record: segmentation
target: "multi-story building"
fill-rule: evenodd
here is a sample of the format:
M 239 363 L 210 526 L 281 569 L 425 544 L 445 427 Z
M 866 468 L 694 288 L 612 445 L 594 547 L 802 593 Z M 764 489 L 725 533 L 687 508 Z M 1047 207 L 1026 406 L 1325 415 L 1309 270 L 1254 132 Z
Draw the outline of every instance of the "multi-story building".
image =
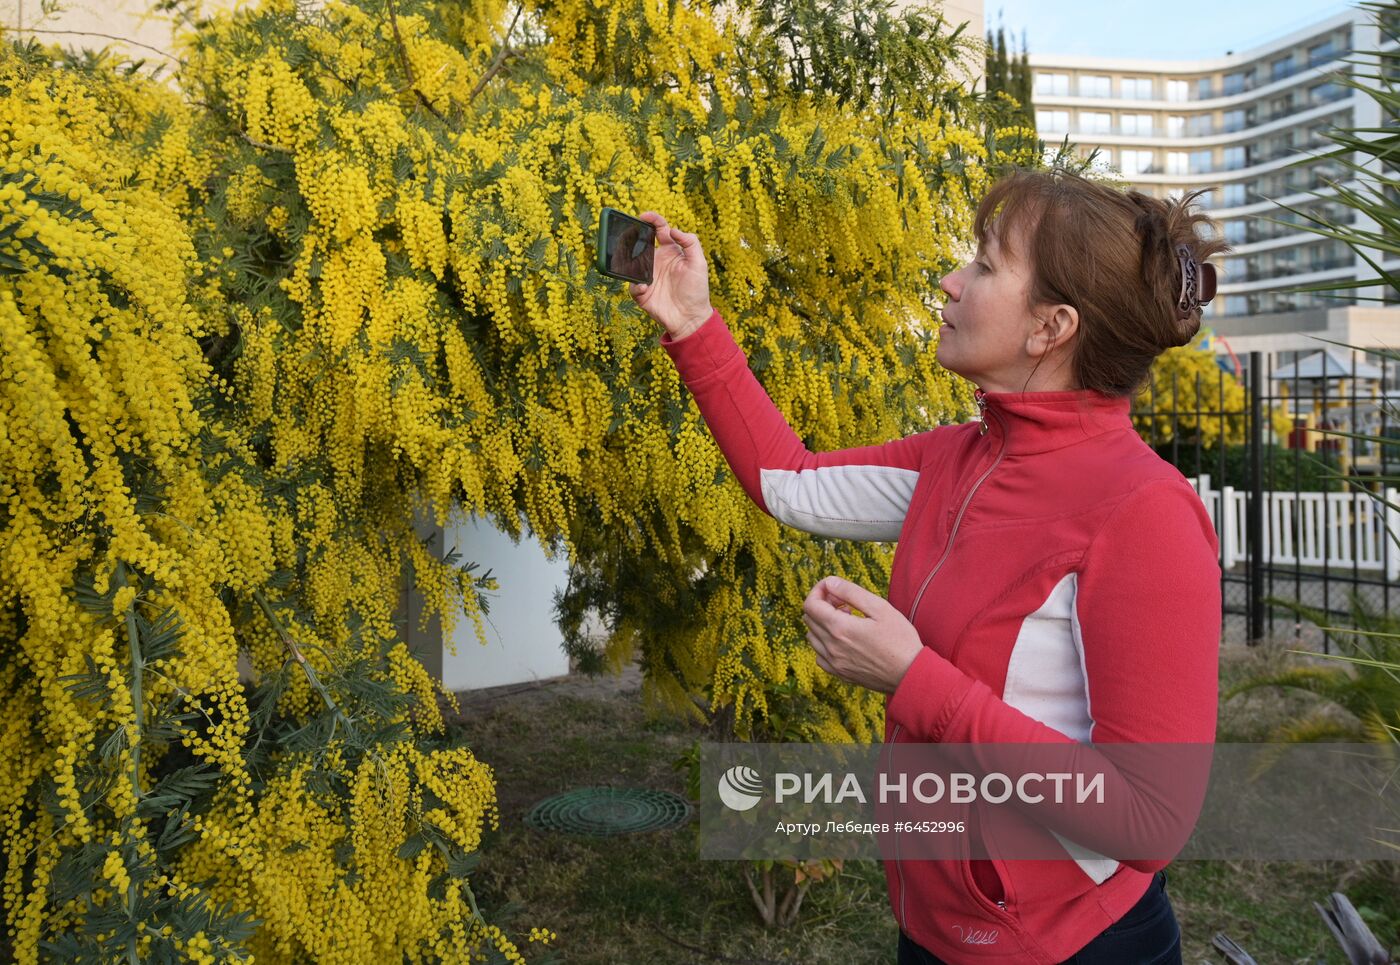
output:
M 1348 178 L 1347 168 L 1325 155 L 1336 146 L 1324 136 L 1331 127 L 1380 127 L 1381 119 L 1377 102 L 1337 80 L 1352 52 L 1378 50 L 1381 36 L 1368 12 L 1354 8 L 1252 49 L 1209 60 L 1175 61 L 1031 54 L 1038 129 L 1048 143 L 1067 137 L 1084 152 L 1097 148 L 1101 159 L 1141 191 L 1162 197 L 1204 188 L 1203 202 L 1235 250 L 1221 261 L 1220 289 L 1205 322 L 1227 340 L 1242 361 L 1252 349 L 1271 355 L 1274 369 L 1328 346 L 1310 335 L 1363 346 L 1400 348 L 1400 309 L 1369 300 L 1381 294 L 1376 288 L 1343 297 L 1285 291 L 1308 283 L 1375 276 L 1369 264 L 1344 244 L 1300 229 L 1305 220 L 1280 204 L 1321 215 L 1331 221 L 1350 221 L 1353 212 L 1330 199 L 1329 183 Z M 1400 377 L 1400 365 L 1389 363 L 1390 370 Z M 1370 253 L 1384 265 L 1385 254 Z M 1383 293 L 1394 304 L 1394 291 Z

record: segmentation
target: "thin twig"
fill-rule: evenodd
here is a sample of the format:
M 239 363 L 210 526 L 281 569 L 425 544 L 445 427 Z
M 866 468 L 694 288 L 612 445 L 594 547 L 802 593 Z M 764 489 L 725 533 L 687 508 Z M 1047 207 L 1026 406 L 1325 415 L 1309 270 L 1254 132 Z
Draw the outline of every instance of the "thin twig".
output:
M 56 30 L 58 29 L 32 28 L 26 27 L 16 32 L 23 33 L 40 33 L 99 37 L 125 43 L 152 51 L 170 59 L 183 66 L 187 66 L 184 61 L 158 48 L 123 37 L 92 31 Z
M 752 899 L 765 925 L 771 927 L 774 921 L 772 913 L 754 883 L 750 867 L 743 868 L 743 876 Z
M 240 130 L 239 133 L 250 145 L 260 149 L 291 154 L 295 153 L 293 149 L 278 145 L 262 142 L 253 138 L 245 132 Z
M 195 696 L 185 689 L 181 687 L 171 678 L 154 669 L 148 668 L 147 672 L 160 679 L 166 681 L 173 690 L 180 696 L 186 699 L 194 708 L 208 723 L 211 729 L 216 725 L 207 712 L 197 704 Z
M 299 665 L 310 683 L 334 715 L 333 719 L 343 724 L 353 738 L 359 738 L 350 719 L 332 697 L 328 690 L 320 680 L 312 664 L 308 662 L 294 638 L 284 627 L 274 614 L 268 601 L 261 591 L 253 591 L 253 597 L 275 630 L 292 657 Z
M 410 86 L 422 105 L 441 121 L 446 122 L 446 118 L 427 98 L 417 87 L 413 72 L 399 28 L 396 15 L 394 0 L 386 0 L 387 7 L 400 61 Z
M 783 901 L 778 916 L 779 924 L 785 927 L 792 925 L 796 920 L 806 893 L 813 879 L 808 878 L 797 884 L 788 892 Z
M 310 683 L 333 713 L 332 722 L 343 724 L 349 733 L 353 745 L 363 748 L 375 767 L 375 772 L 380 781 L 388 783 L 389 777 L 387 764 L 373 747 L 362 741 L 354 727 L 351 719 L 334 700 L 329 691 L 320 680 L 313 666 L 306 658 L 292 636 L 275 616 L 268 601 L 261 591 L 254 591 L 253 596 L 291 654 L 291 658 L 296 660 Z
M 522 3 L 517 9 L 514 17 L 504 36 L 501 49 L 487 71 L 474 87 L 468 97 L 468 105 L 472 102 L 476 96 L 496 73 L 503 67 L 506 57 L 519 53 L 510 47 L 510 37 L 524 8 Z

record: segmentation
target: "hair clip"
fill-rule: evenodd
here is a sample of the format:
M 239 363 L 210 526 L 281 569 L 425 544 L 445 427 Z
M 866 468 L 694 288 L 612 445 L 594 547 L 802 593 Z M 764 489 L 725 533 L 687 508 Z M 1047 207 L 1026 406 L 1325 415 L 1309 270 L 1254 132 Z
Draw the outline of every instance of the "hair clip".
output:
M 1176 247 L 1182 281 L 1178 297 L 1177 307 L 1184 317 L 1196 312 L 1201 306 L 1210 302 L 1216 294 L 1217 279 L 1215 266 L 1209 263 L 1197 263 L 1188 246 L 1183 244 Z

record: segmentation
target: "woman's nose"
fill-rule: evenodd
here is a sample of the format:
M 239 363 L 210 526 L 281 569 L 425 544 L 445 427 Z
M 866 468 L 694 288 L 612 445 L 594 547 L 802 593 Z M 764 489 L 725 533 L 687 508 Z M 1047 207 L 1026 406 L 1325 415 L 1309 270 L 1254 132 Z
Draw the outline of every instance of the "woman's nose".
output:
M 960 287 L 957 278 L 958 272 L 951 272 L 943 276 L 940 282 L 940 289 L 953 300 L 958 300 Z

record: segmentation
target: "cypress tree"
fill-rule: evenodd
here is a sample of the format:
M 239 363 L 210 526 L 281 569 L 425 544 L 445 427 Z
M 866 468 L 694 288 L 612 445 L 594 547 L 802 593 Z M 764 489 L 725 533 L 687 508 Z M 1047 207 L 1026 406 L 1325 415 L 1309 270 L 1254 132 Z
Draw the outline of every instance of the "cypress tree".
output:
M 1035 116 L 1033 98 L 1033 87 L 1032 76 L 1028 58 L 1028 51 L 1023 33 L 1021 53 L 1017 61 L 1018 73 L 1018 82 L 1012 90 L 1022 106 L 1022 113 L 1026 126 L 1035 128 Z
M 1009 67 L 1004 29 L 999 27 L 994 35 L 990 30 L 987 35 L 986 78 L 986 88 L 988 93 L 1008 89 L 1009 78 Z

